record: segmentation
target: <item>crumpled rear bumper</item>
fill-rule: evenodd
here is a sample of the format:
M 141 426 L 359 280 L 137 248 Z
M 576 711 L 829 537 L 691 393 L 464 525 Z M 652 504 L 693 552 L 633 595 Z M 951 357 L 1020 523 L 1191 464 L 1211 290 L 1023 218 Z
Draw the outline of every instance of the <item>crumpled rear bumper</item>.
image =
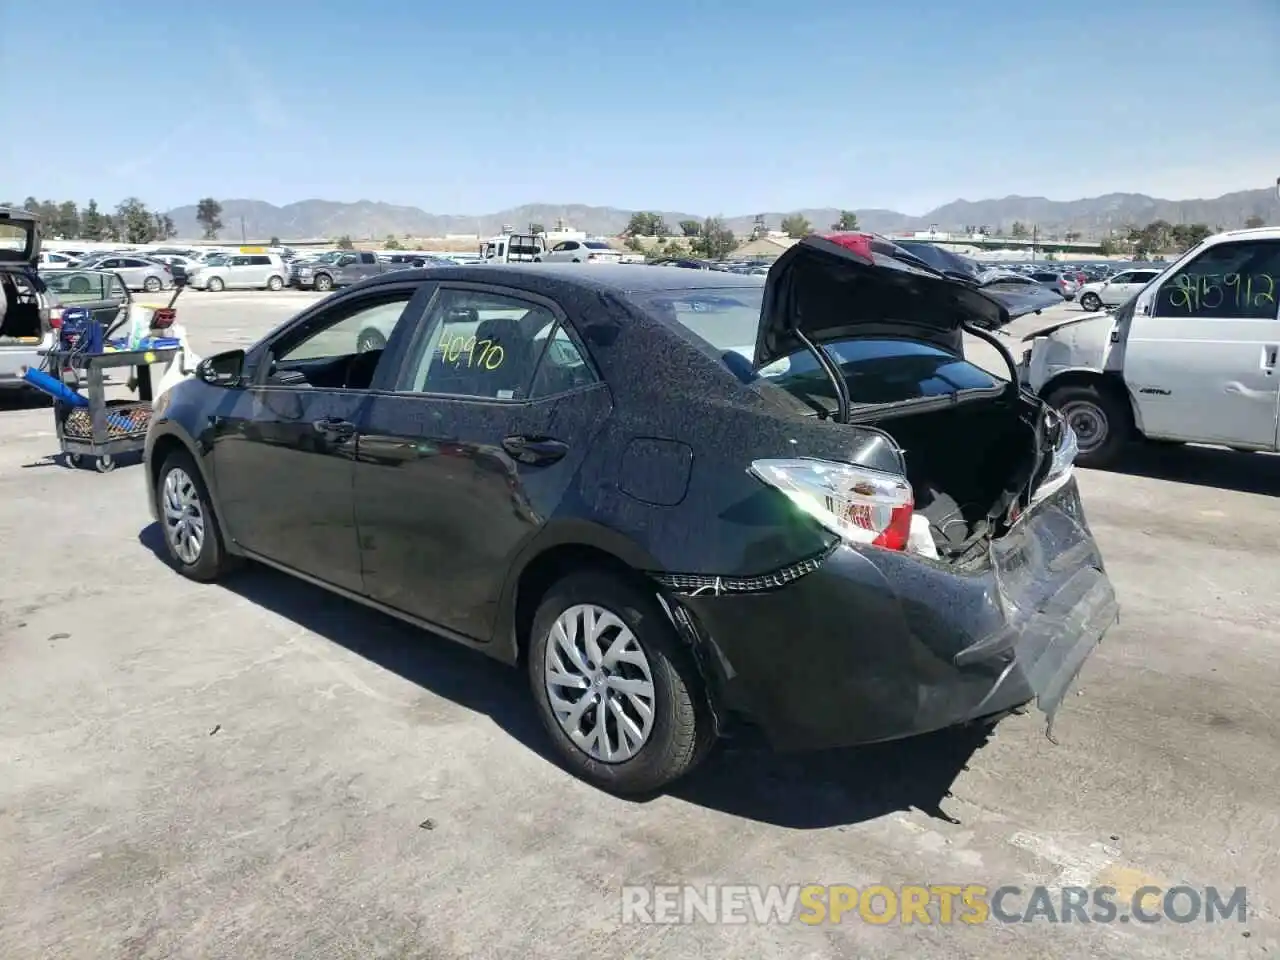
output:
M 1051 722 L 1083 664 L 1118 616 L 1119 607 L 1072 482 L 1028 513 L 1015 531 L 993 544 L 987 568 L 968 573 L 897 552 L 839 546 L 809 573 L 777 589 L 741 594 L 672 594 L 668 598 L 702 650 L 702 662 L 721 708 L 752 720 L 778 749 L 817 749 L 895 739 L 1001 713 L 1035 700 Z

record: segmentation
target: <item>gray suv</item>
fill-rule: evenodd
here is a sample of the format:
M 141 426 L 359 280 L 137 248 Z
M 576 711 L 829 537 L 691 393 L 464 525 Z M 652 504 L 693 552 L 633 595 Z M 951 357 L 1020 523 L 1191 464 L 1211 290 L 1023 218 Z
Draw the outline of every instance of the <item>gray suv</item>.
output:
M 316 259 L 297 263 L 292 268 L 289 279 L 290 285 L 305 289 L 313 289 L 320 292 L 325 292 L 337 287 L 346 286 L 389 271 L 388 265 L 380 261 L 374 253 L 367 251 L 339 251 L 322 255 Z

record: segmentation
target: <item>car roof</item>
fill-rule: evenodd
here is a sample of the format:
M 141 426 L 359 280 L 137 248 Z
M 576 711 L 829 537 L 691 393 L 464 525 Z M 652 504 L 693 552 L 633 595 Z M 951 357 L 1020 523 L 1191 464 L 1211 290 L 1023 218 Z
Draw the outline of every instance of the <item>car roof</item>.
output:
M 447 280 L 520 285 L 521 281 L 549 282 L 623 294 L 723 288 L 764 287 L 762 278 L 729 272 L 664 269 L 638 264 L 594 264 L 510 263 L 445 266 L 399 271 L 381 275 L 360 284 L 374 286 L 383 283 L 401 283 L 411 279 L 446 281 Z

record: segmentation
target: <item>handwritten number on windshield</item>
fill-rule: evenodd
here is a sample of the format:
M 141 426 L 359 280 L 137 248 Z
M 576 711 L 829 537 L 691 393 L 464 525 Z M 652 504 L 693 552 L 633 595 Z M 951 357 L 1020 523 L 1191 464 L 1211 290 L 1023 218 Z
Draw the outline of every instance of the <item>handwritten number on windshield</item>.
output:
M 458 368 L 462 367 L 492 371 L 498 369 L 505 361 L 505 352 L 501 346 L 489 339 L 478 340 L 473 336 L 459 334 L 442 342 L 439 351 L 444 362 Z
M 1189 313 L 1200 311 L 1213 311 L 1229 308 L 1243 311 L 1276 306 L 1276 278 L 1268 274 L 1232 274 L 1185 275 L 1180 273 L 1173 279 L 1171 287 L 1167 287 L 1170 307 L 1176 310 L 1184 309 Z

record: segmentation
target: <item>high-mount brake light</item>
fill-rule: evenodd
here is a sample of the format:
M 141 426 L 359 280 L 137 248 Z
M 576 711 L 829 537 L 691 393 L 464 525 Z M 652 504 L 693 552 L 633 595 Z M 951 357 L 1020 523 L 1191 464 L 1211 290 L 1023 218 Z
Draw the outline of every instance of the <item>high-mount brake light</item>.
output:
M 903 476 L 838 462 L 799 458 L 795 459 L 766 459 L 753 462 L 750 471 L 754 476 L 783 493 L 799 508 L 826 528 L 849 542 L 900 551 L 906 550 L 910 540 L 914 504 L 911 486 Z
M 820 235 L 823 239 L 842 247 L 857 255 L 870 263 L 874 263 L 875 259 L 872 246 L 873 235 L 857 232 L 839 232 Z

